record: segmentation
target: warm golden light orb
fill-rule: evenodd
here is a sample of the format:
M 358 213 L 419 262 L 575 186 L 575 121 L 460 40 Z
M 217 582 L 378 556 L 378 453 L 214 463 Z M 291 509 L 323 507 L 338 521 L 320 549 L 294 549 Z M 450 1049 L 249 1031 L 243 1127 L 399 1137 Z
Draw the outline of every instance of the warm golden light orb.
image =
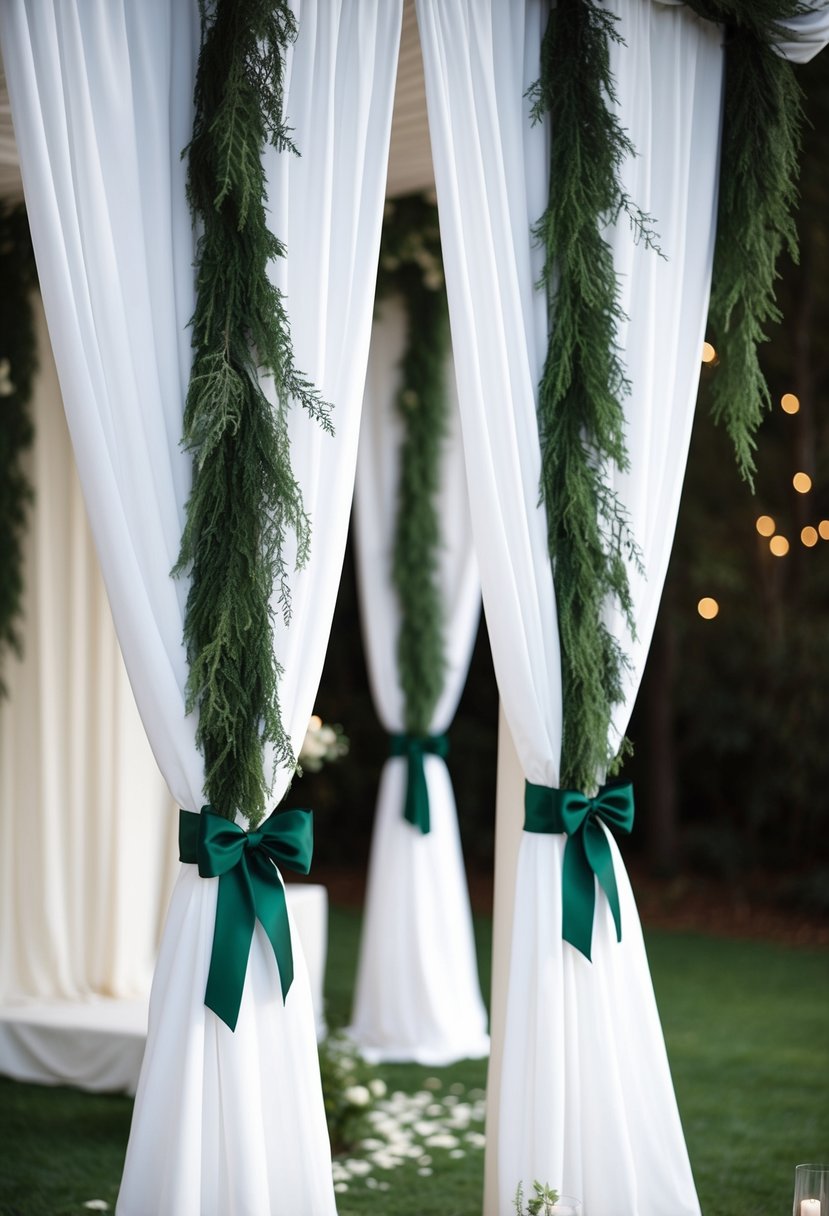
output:
M 792 480 L 792 484 L 797 492 L 803 494 L 808 493 L 812 487 L 812 481 L 810 477 L 807 473 L 801 471 L 796 473 Z
M 782 396 L 780 404 L 784 412 L 791 415 L 796 414 L 800 408 L 800 403 L 798 397 L 792 393 L 787 393 Z
M 805 526 L 801 531 L 800 537 L 803 545 L 807 547 L 814 547 L 817 543 L 819 538 L 817 529 L 812 526 Z
M 697 611 L 702 618 L 708 620 L 714 619 L 718 615 L 719 609 L 719 604 L 713 597 L 704 597 L 699 600 L 697 607 Z
M 770 550 L 773 555 L 779 557 L 785 556 L 789 550 L 789 541 L 783 536 L 778 534 L 772 537 L 769 543 Z
M 713 345 L 706 341 L 703 345 L 701 358 L 703 363 L 710 364 L 716 360 L 717 356 L 716 351 Z
M 774 534 L 776 525 L 774 519 L 767 515 L 761 515 L 756 521 L 756 529 L 759 534 L 764 537 L 769 537 Z
M 825 519 L 820 521 L 818 528 L 819 535 L 824 540 L 829 540 L 829 520 Z

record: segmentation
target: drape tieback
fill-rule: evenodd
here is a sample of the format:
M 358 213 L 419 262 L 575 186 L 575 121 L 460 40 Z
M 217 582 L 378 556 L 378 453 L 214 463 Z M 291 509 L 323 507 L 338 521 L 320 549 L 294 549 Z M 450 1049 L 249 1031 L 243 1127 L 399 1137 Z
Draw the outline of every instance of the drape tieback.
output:
M 313 849 L 313 817 L 310 809 L 275 810 L 256 830 L 248 832 L 220 815 L 210 806 L 204 806 L 200 815 L 181 809 L 179 824 L 180 861 L 197 865 L 201 878 L 219 877 L 215 927 L 204 1003 L 234 1031 L 237 1022 L 256 919 L 260 920 L 276 957 L 284 1003 L 293 979 L 293 955 L 285 892 L 277 863 L 301 874 L 309 873 Z
M 432 735 L 419 735 L 404 733 L 395 733 L 390 736 L 390 752 L 392 756 L 407 757 L 407 780 L 404 818 L 424 834 L 428 834 L 430 830 L 430 810 L 424 763 L 425 754 L 435 755 L 445 759 L 449 750 L 448 737 L 444 734 Z
M 601 788 L 594 799 L 574 790 L 561 790 L 525 782 L 525 831 L 544 834 L 567 834 L 562 871 L 562 936 L 590 960 L 595 903 L 595 877 L 606 894 L 616 927 L 617 941 L 621 941 L 621 910 L 610 845 L 600 821 L 626 834 L 631 831 L 634 817 L 633 789 L 631 783 L 612 783 Z

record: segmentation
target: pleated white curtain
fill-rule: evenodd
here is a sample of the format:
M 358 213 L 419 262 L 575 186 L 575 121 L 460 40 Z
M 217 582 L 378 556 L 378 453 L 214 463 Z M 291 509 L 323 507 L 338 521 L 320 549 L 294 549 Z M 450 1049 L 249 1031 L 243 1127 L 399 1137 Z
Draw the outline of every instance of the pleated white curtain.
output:
M 444 5 L 438 0 L 417 0 L 465 447 L 484 601 L 503 706 L 526 780 L 558 786 L 561 706 L 554 596 L 538 494 L 539 460 L 534 398 L 546 347 L 547 307 L 533 286 L 540 274 L 540 254 L 528 232 L 546 205 L 547 132 L 528 123 L 526 89 L 538 75 L 539 45 L 549 6 L 532 0 L 505 6 L 494 0 Z M 690 1216 L 699 1208 L 680 1125 L 635 904 L 617 849 L 614 857 L 622 907 L 623 941 L 618 945 L 607 903 L 598 898 L 592 964 L 561 940 L 561 872 L 564 838 L 523 833 L 519 852 L 499 1106 L 488 1149 L 497 1153 L 498 1186 L 487 1210 L 508 1214 L 517 1184 L 539 1178 L 584 1200 L 585 1216 Z M 647 0 L 617 0 L 611 7 L 627 44 L 612 54 L 623 121 L 640 155 L 624 171 L 636 203 L 656 215 L 666 262 L 636 243 L 625 222 L 609 232 L 629 322 L 619 334 L 633 388 L 626 409 L 631 471 L 616 483 L 644 557 L 647 579 L 632 579 L 638 641 L 634 648 L 617 618 L 611 621 L 632 659 L 627 699 L 613 721 L 623 731 L 642 671 L 670 550 L 690 431 L 713 256 L 722 66 L 721 35 L 679 8 L 663 8 Z
M 7 656 L 3 669 L 10 693 L 0 706 L 0 1005 L 36 999 L 82 1000 L 95 994 L 122 998 L 143 997 L 149 989 L 163 918 L 177 866 L 175 808 L 149 749 L 121 657 L 75 468 L 42 307 L 35 298 L 39 368 L 32 400 L 35 441 L 29 459 L 29 477 L 36 491 L 24 544 L 25 603 L 21 622 L 23 656 Z
M 470 907 L 460 842 L 454 791 L 444 758 L 426 754 L 424 761 L 432 828 L 426 836 L 404 819 L 407 764 L 405 757 L 389 757 L 382 771 L 376 809 L 351 1034 L 367 1058 L 405 1060 L 435 1065 L 486 1055 L 489 1043 L 478 977 Z M 374 703 L 384 728 L 391 733 L 405 730 L 404 699 L 399 683 L 396 653 L 401 613 L 391 574 L 402 428 L 395 402 L 406 339 L 406 316 L 398 300 L 387 300 L 374 326 L 362 418 L 355 498 L 355 538 L 362 630 Z M 444 687 L 429 728 L 431 734 L 443 734 L 451 724 L 466 678 L 480 613 L 480 588 L 473 546 L 452 362 L 445 370 L 449 425 L 443 448 L 439 507 L 443 536 L 438 569 L 445 608 L 447 666 Z
M 66 5 L 56 0 L 9 0 L 0 7 L 0 34 L 44 301 L 77 461 L 121 645 L 144 725 L 175 801 L 196 812 L 203 803 L 203 764 L 194 742 L 194 722 L 184 716 L 185 659 L 181 639 L 186 583 L 168 577 L 176 558 L 190 481 L 190 460 L 178 446 L 189 367 L 194 251 L 180 153 L 189 140 L 199 27 L 197 4 L 166 0 Z M 284 674 L 280 704 L 296 747 L 304 735 L 321 671 L 344 548 L 369 338 L 401 13 L 400 0 L 302 0 L 295 5 L 301 32 L 289 58 L 286 105 L 302 158 L 269 156 L 267 168 L 275 228 L 290 251 L 277 273 L 288 297 L 297 364 L 336 405 L 334 441 L 297 410 L 290 423 L 296 472 L 314 523 L 312 563 L 295 581 L 293 621 L 276 639 Z M 274 957 L 257 926 L 236 1034 L 203 1008 L 217 887 L 185 865 L 175 888 L 162 941 L 151 1003 L 149 1035 L 118 1209 L 125 1216 L 202 1216 L 335 1210 L 307 973 L 295 938 L 295 982 L 283 1009 Z M 286 791 L 288 773 L 277 774 L 274 802 Z

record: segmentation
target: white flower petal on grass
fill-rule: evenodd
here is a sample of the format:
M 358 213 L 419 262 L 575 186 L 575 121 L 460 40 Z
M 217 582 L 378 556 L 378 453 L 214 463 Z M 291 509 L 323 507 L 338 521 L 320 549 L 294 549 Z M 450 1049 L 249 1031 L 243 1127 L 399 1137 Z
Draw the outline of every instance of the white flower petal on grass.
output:
M 369 1088 L 373 1097 L 381 1098 L 385 1096 L 387 1092 L 387 1087 L 384 1081 L 379 1078 L 373 1078 L 369 1083 Z
M 363 1176 L 369 1174 L 372 1168 L 371 1162 L 363 1159 L 349 1159 L 346 1164 L 348 1169 L 352 1176 Z
M 419 1175 L 425 1177 L 431 1176 L 433 1174 L 433 1170 L 429 1167 L 421 1167 L 417 1170 Z
M 439 1104 L 432 1104 L 427 1107 L 425 1113 L 431 1117 L 439 1117 L 444 1114 L 444 1107 Z
M 423 1083 L 425 1089 L 436 1090 L 442 1088 L 442 1081 L 438 1078 L 433 1076 L 425 1079 Z
M 348 1191 L 348 1184 L 345 1182 L 338 1182 L 334 1184 L 334 1191 L 338 1193 L 343 1193 Z
M 484 1148 L 486 1141 L 485 1137 L 482 1133 L 476 1132 L 468 1132 L 465 1137 L 467 1143 L 477 1148 Z
M 414 1124 L 414 1129 L 417 1135 L 425 1138 L 438 1132 L 438 1126 L 433 1122 L 425 1120 L 420 1120 Z
M 439 1133 L 430 1137 L 426 1140 L 426 1144 L 430 1147 L 451 1149 L 458 1147 L 459 1141 L 455 1136 L 448 1133 Z
M 110 1206 L 108 1202 L 101 1199 L 92 1199 L 83 1203 L 84 1208 L 97 1211 L 110 1211 Z
M 458 1159 L 463 1158 L 466 1156 L 465 1150 L 460 1148 L 454 1148 L 449 1153 L 450 1158 Z

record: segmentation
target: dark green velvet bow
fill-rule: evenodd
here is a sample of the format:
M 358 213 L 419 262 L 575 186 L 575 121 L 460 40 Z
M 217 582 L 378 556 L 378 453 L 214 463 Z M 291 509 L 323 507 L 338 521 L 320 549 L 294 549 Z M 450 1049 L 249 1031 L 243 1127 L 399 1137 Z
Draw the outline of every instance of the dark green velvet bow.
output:
M 390 735 L 390 751 L 392 756 L 407 757 L 407 780 L 404 818 L 424 834 L 428 834 L 430 830 L 430 813 L 428 793 L 424 764 L 424 754 L 431 754 L 445 758 L 448 754 L 449 747 L 446 735 L 418 735 L 403 733 L 398 733 Z
M 617 940 L 621 942 L 621 911 L 610 845 L 599 820 L 626 834 L 631 831 L 634 815 L 633 791 L 630 783 L 617 783 L 604 786 L 593 799 L 577 791 L 554 789 L 525 782 L 525 831 L 546 834 L 566 833 L 568 837 L 562 867 L 562 936 L 590 960 L 595 902 L 594 876 L 606 894 L 616 928 Z
M 285 893 L 277 863 L 302 874 L 309 872 L 313 848 L 313 813 L 305 809 L 274 811 L 257 830 L 249 832 L 218 814 L 211 806 L 204 806 L 200 815 L 181 810 L 179 826 L 180 861 L 198 865 L 200 877 L 219 877 L 216 917 L 205 1002 L 233 1031 L 236 1027 L 256 919 L 260 921 L 272 946 L 277 963 L 284 1002 L 293 980 L 293 956 Z

